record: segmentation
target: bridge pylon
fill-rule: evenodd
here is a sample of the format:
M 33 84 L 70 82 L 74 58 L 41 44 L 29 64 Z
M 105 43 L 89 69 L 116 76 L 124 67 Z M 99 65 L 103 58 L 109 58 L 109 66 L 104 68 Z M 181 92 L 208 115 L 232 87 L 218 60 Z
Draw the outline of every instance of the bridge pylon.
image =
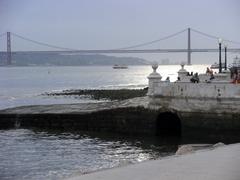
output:
M 188 41 L 187 54 L 187 64 L 190 65 L 191 65 L 191 30 L 192 29 L 188 28 Z
M 7 65 L 11 65 L 12 64 L 12 60 L 11 47 L 11 33 L 9 32 L 7 32 Z

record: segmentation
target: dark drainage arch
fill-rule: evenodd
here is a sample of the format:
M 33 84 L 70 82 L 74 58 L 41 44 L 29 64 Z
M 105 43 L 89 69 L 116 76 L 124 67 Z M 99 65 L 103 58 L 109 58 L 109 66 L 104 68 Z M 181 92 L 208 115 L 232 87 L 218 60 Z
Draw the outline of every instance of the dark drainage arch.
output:
M 156 135 L 159 136 L 181 136 L 181 121 L 178 116 L 177 114 L 170 112 L 163 112 L 165 113 L 160 113 L 157 118 L 156 123 Z

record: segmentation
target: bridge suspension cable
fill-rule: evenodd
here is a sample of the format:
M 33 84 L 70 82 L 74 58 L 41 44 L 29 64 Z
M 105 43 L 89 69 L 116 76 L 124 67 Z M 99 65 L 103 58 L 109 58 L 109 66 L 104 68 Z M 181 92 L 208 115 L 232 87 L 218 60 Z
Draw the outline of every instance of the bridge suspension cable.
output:
M 178 35 L 188 30 L 186 29 L 188 28 L 184 29 L 180 31 L 170 35 L 163 37 L 159 39 L 143 43 L 130 46 L 120 48 L 116 49 L 112 49 L 115 50 L 123 50 L 130 49 L 134 48 L 141 47 L 152 44 L 165 40 L 166 40 L 173 37 Z
M 147 42 L 146 42 L 139 44 L 125 47 L 112 49 L 110 50 L 124 50 L 140 47 L 146 46 L 152 44 L 165 40 L 169 39 L 182 33 L 186 31 L 187 29 L 187 28 L 180 31 L 170 35 L 163 37 L 159 39 Z M 48 47 L 62 50 L 77 51 L 79 50 L 75 49 L 74 49 L 63 47 L 58 46 L 49 44 L 30 39 L 14 33 L 10 33 L 13 35 L 19 38 L 36 44 Z M 5 36 L 5 33 L 4 34 Z
M 188 28 L 187 28 L 180 31 L 158 39 L 152 41 L 146 42 L 143 43 L 130 46 L 119 48 L 104 50 L 98 50 L 101 51 L 110 51 L 108 52 L 115 51 L 130 50 L 134 48 L 146 46 L 152 44 L 169 39 L 182 33 L 188 30 Z M 46 43 L 41 42 L 27 38 L 23 36 L 19 35 L 15 33 L 11 33 L 12 35 L 16 37 L 32 43 L 47 47 L 56 49 L 66 51 L 85 51 L 83 50 L 75 49 L 64 47 L 59 46 Z M 195 29 L 191 29 L 192 31 L 202 35 L 216 40 L 216 39 L 220 38 L 219 37 L 202 32 Z M 240 44 L 240 42 L 233 41 L 224 39 L 224 41 L 236 44 Z M 1 34 L 0 33 L 0 38 L 7 34 L 6 32 Z M 88 51 L 92 51 L 90 50 L 85 50 Z
M 207 37 L 214 39 L 219 39 L 219 37 L 205 33 L 191 28 L 192 31 Z M 226 42 L 227 42 L 235 44 L 240 44 L 240 42 L 229 40 L 228 40 L 224 38 L 222 39 Z
M 156 43 L 161 41 L 166 40 L 173 37 L 178 35 L 186 31 L 188 29 L 184 29 L 180 31 L 170 35 L 164 37 L 159 39 L 143 43 L 131 46 L 124 47 L 115 49 L 110 49 L 113 50 L 125 50 L 134 48 L 141 47 Z M 10 33 L 13 35 L 19 38 L 36 44 L 48 47 L 62 50 L 77 51 L 77 49 L 73 49 L 64 47 L 60 47 L 60 46 L 53 45 L 46 43 L 41 42 L 27 38 L 22 36 L 15 33 Z
M 64 47 L 60 47 L 60 46 L 53 45 L 46 43 L 41 42 L 27 38 L 17 34 L 11 32 L 12 35 L 19 38 L 24 40 L 30 42 L 40 45 L 48 47 L 62 50 L 69 51 L 77 51 L 77 49 L 73 49 Z

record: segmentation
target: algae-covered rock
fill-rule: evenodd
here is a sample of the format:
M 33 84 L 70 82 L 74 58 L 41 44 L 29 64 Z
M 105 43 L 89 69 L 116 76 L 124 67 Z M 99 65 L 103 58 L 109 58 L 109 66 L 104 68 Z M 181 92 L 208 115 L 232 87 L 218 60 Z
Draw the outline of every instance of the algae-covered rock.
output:
M 104 99 L 111 100 L 123 100 L 137 97 L 141 97 L 146 96 L 148 89 L 149 88 L 146 88 L 142 89 L 88 89 L 70 90 L 65 90 L 61 92 L 44 93 L 43 95 L 52 96 L 88 96 L 96 100 Z

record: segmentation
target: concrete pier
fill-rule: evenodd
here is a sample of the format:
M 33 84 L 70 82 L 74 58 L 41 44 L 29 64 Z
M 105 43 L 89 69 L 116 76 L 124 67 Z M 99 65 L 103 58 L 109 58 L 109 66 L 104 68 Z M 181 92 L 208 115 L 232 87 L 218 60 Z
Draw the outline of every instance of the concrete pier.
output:
M 231 114 L 227 113 L 219 114 L 217 112 L 209 113 L 198 111 L 191 112 L 189 111 L 161 108 L 153 109 L 149 103 L 148 97 L 140 97 L 121 101 L 103 102 L 99 103 L 75 104 L 45 105 L 25 106 L 7 109 L 0 111 L 0 129 L 15 128 L 15 127 L 26 128 L 41 128 L 46 129 L 69 130 L 84 131 L 101 132 L 118 133 L 132 135 L 170 135 L 187 137 L 190 132 L 203 134 L 206 133 L 239 133 L 240 125 L 239 114 Z
M 222 131 L 240 132 L 240 85 L 231 83 L 232 80 L 230 75 L 230 71 L 225 71 L 227 72 L 212 75 L 208 73 L 202 74 L 195 73 L 194 77 L 189 75 L 191 74 L 184 68 L 184 63 L 182 63 L 181 68 L 178 72 L 178 80 L 175 82 L 171 82 L 163 80 L 161 75 L 157 71 L 158 65 L 156 64 L 152 65 L 153 71 L 148 77 L 149 81 L 149 88 L 148 92 L 149 102 L 148 108 L 158 110 L 162 112 L 169 112 L 173 114 L 176 114 L 180 121 L 181 121 L 182 133 L 189 131 L 198 131 L 207 130 L 211 132 L 215 131 L 224 132 Z M 191 81 L 193 77 L 198 80 L 193 82 Z
M 240 165 L 240 144 L 233 144 L 235 145 L 230 145 L 216 148 L 211 150 L 205 150 L 199 151 L 189 154 L 165 158 L 158 160 L 149 161 L 138 164 L 106 170 L 84 175 L 76 175 L 68 179 L 69 180 L 123 180 L 121 179 L 128 180 L 169 180 L 221 180 L 240 180 L 240 173 L 239 169 Z
M 155 135 L 156 131 L 155 127 L 158 111 L 147 109 L 147 97 L 142 97 L 121 101 L 117 101 L 97 103 L 79 104 L 46 105 L 28 106 L 6 109 L 0 111 L 0 129 L 9 128 L 13 128 L 17 125 L 22 128 L 30 128 L 34 127 L 41 128 L 45 128 L 63 130 L 69 130 L 86 131 L 105 132 L 127 134 L 144 134 Z

